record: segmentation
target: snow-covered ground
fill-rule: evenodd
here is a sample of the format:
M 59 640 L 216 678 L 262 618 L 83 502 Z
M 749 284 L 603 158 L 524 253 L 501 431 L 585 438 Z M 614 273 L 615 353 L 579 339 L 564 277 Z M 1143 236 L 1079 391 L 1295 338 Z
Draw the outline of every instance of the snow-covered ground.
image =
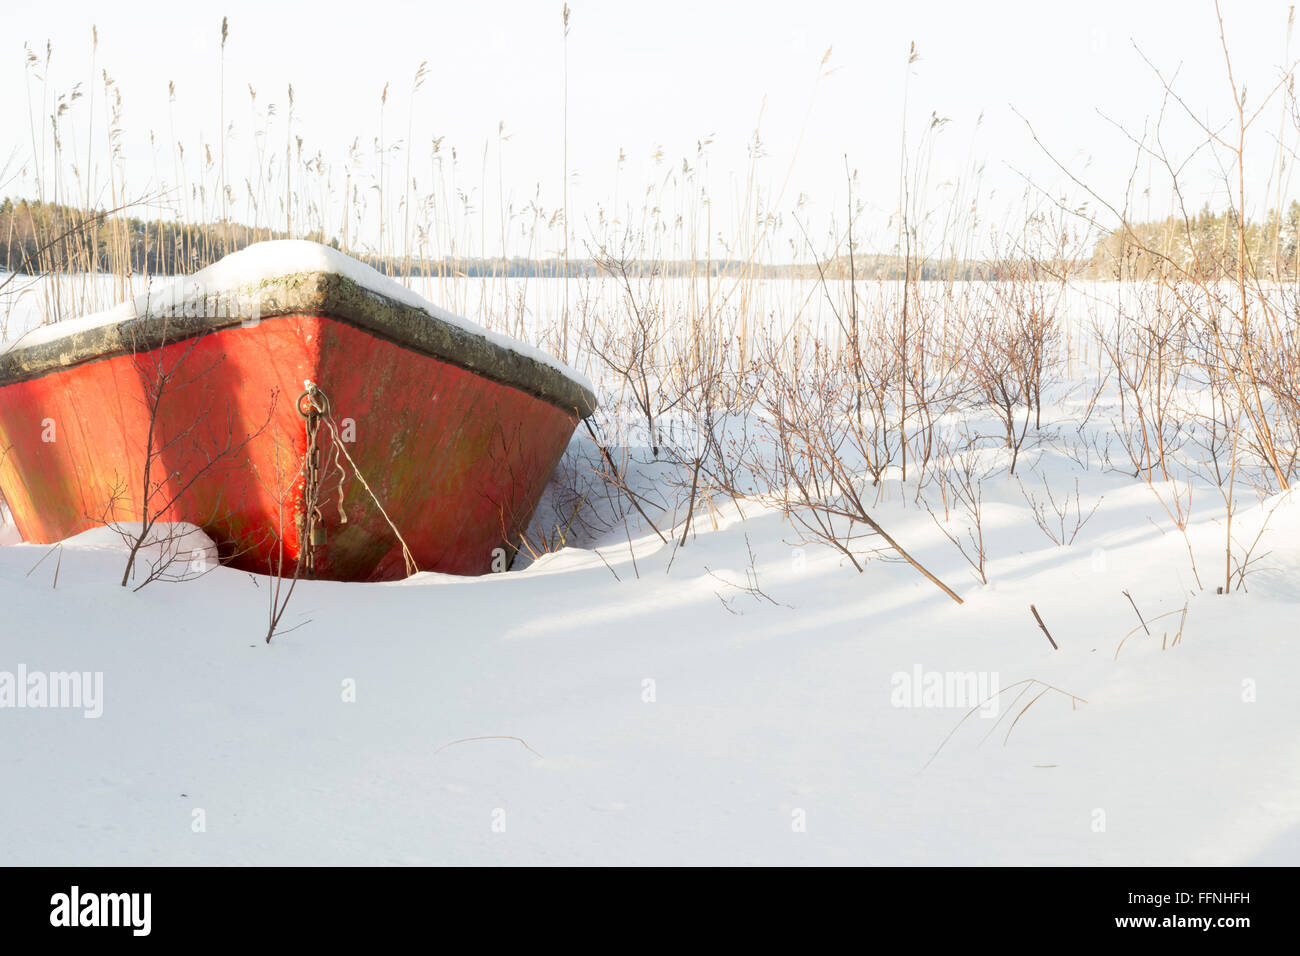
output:
M 1028 487 L 1078 488 L 1083 511 L 1098 507 L 1069 546 L 1056 546 L 1037 526 L 1021 486 L 1004 472 L 982 487 L 989 584 L 982 584 L 897 474 L 883 481 L 875 517 L 966 601 L 958 606 L 904 564 L 875 559 L 859 574 L 829 548 L 801 542 L 778 512 L 746 501 L 743 515 L 723 496 L 697 513 L 683 548 L 622 524 L 511 572 L 470 579 L 425 573 L 392 585 L 300 582 L 278 637 L 265 644 L 268 580 L 223 568 L 182 583 L 155 582 L 136 592 L 119 586 L 126 553 L 111 531 L 90 532 L 56 547 L 21 543 L 10 524 L 0 523 L 0 723 L 5 785 L 0 788 L 0 862 L 21 864 L 440 863 L 1300 864 L 1300 497 L 1241 498 L 1233 537 L 1248 544 L 1268 516 L 1245 592 L 1213 593 L 1223 574 L 1225 528 L 1216 490 L 1199 488 L 1186 542 L 1147 483 L 1115 468 L 1085 468 L 1049 442 L 1031 442 L 1019 471 Z M 79 706 L 37 707 L 20 681 L 73 672 L 87 675 Z M 1055 651 L 1029 611 L 1033 604 L 1060 649 Z M 1207 588 L 1194 588 L 1189 545 Z M 592 456 L 581 435 L 572 450 Z
M 1182 606 L 1182 543 L 1144 520 L 1153 503 L 1144 485 L 1113 480 L 1083 542 L 1052 547 L 1006 494 L 999 497 L 989 586 L 965 585 L 959 607 L 902 565 L 874 562 L 859 576 L 824 549 L 792 549 L 777 514 L 725 511 L 716 531 L 707 521 L 676 556 L 652 534 L 621 548 L 558 551 L 521 571 L 470 580 L 426 573 L 390 586 L 303 582 L 289 607 L 290 632 L 264 644 L 267 582 L 224 568 L 185 583 L 121 589 L 122 546 L 110 531 L 89 532 L 60 548 L 9 543 L 0 549 L 1 671 L 102 673 L 101 716 L 78 709 L 0 709 L 7 781 L 0 791 L 0 861 L 35 864 L 214 863 L 1000 863 L 1191 864 L 1300 862 L 1300 678 L 1295 620 L 1300 598 L 1300 507 L 1283 503 L 1267 531 L 1273 553 L 1246 595 L 1192 597 L 1179 643 L 1170 647 L 1179 614 L 1121 643 L 1138 622 L 1121 590 L 1129 590 L 1147 618 Z M 924 512 L 895 502 L 882 510 L 941 574 L 960 582 L 961 567 Z M 930 673 L 975 674 L 1003 703 L 988 717 L 948 694 L 924 706 Z M 1016 683 L 1034 679 L 1087 701 L 1050 691 L 1010 727 L 1041 686 L 1018 698 Z M 1061 648 L 1054 652 L 1027 609 L 1033 602 Z M 1218 538 L 1212 521 L 1195 532 L 1209 554 Z M 762 597 L 746 592 L 750 548 Z

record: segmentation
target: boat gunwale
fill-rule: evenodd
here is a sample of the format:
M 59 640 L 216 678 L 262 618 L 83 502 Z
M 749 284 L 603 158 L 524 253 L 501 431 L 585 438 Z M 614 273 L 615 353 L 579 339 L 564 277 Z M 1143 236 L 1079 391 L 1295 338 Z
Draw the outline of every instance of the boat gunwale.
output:
M 0 355 L 0 388 L 63 371 L 90 362 L 149 351 L 214 332 L 246 327 L 249 323 L 293 315 L 318 316 L 335 320 L 417 353 L 454 365 L 491 381 L 523 391 L 581 419 L 594 413 L 597 398 L 590 390 L 559 369 L 457 325 L 429 311 L 399 301 L 367 287 L 338 272 L 319 270 L 275 276 L 244 288 L 215 290 L 188 289 L 182 300 L 150 305 L 144 312 L 46 341 L 23 346 L 21 339 Z M 216 299 L 235 308 L 209 308 Z

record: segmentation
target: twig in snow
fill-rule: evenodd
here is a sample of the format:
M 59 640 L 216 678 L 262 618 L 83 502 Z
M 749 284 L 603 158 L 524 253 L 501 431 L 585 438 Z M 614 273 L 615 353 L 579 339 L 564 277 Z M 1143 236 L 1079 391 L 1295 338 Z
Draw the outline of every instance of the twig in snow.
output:
M 594 553 L 598 556 L 617 581 L 621 583 L 621 579 L 614 569 L 599 551 L 598 549 L 593 548 Z
M 1130 602 L 1137 616 L 1148 636 L 1150 636 L 1151 633 L 1136 604 L 1130 593 L 1126 589 L 1121 592 Z
M 706 573 L 727 587 L 749 595 L 757 601 L 765 601 L 774 606 L 791 607 L 777 601 L 762 590 L 759 584 L 759 579 L 756 567 L 756 557 L 751 544 L 748 533 L 745 536 L 749 558 L 749 565 L 745 573 L 747 583 L 743 585 L 737 584 L 727 580 L 705 566 Z M 742 614 L 732 606 L 732 602 L 723 597 L 722 592 L 714 592 L 728 611 L 734 614 Z
M 59 553 L 58 564 L 61 564 L 62 541 L 52 546 L 30 570 L 26 573 L 25 577 L 30 577 L 34 572 L 49 556 L 57 551 Z M 57 585 L 57 579 L 58 571 L 56 565 L 55 584 L 55 588 Z
M 1044 623 L 1035 606 L 1031 603 L 1030 610 L 1038 625 L 1045 635 L 1054 650 L 1060 650 Z

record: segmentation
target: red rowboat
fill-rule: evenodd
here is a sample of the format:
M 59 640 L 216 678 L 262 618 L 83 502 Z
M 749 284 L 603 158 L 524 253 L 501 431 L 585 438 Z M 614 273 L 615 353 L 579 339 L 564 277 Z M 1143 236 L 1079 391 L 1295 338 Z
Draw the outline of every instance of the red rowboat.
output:
M 240 569 L 351 581 L 393 580 L 417 570 L 479 575 L 508 563 L 576 426 L 596 405 L 590 384 L 552 358 L 447 313 L 339 251 L 304 241 L 252 245 L 172 287 L 99 316 L 42 327 L 0 355 L 0 489 L 26 542 L 49 543 L 112 522 L 191 522 L 217 542 L 221 559 Z

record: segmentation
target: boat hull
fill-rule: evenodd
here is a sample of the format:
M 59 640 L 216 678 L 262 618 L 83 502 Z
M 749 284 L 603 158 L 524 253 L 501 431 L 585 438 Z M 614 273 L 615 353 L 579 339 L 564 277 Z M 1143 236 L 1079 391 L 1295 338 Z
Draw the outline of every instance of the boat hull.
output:
M 194 523 L 217 542 L 220 560 L 247 571 L 292 575 L 304 550 L 309 424 L 298 408 L 307 381 L 315 384 L 328 403 L 328 416 L 317 430 L 319 545 L 312 552 L 315 577 L 348 581 L 383 581 L 405 577 L 413 565 L 421 570 L 477 575 L 506 566 L 579 420 L 578 412 L 449 360 L 405 347 L 378 333 L 324 312 L 294 312 L 83 361 L 0 386 L 0 490 L 25 541 L 50 543 L 104 524 L 150 520 Z

